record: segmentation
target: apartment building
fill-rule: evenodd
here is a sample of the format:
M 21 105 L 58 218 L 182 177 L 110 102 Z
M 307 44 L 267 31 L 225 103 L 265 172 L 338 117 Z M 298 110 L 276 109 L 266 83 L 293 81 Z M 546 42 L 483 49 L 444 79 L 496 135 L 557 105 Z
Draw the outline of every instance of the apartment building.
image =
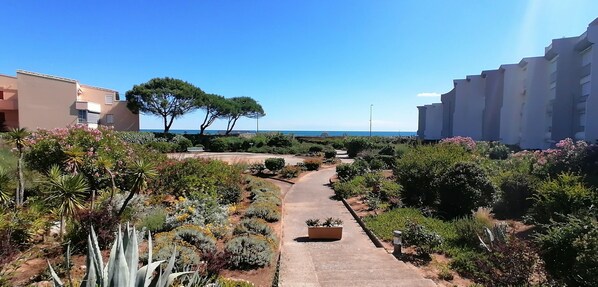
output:
M 555 39 L 545 49 L 543 56 L 524 58 L 517 64 L 501 65 L 498 69 L 483 71 L 480 76 L 468 76 L 464 79 L 454 80 L 454 89 L 441 96 L 441 138 L 456 136 L 468 136 L 475 140 L 498 141 L 528 149 L 543 149 L 551 147 L 557 142 L 565 138 L 594 142 L 598 141 L 598 88 L 596 84 L 592 88 L 592 82 L 597 83 L 598 77 L 592 70 L 592 61 L 598 58 L 598 49 L 593 47 L 598 39 L 598 18 L 588 25 L 587 31 L 578 37 Z M 421 122 L 418 126 L 418 135 L 423 139 L 437 139 L 425 131 L 436 128 L 437 123 L 431 122 L 434 117 L 427 115 L 430 105 L 426 105 L 419 109 Z
M 0 75 L 0 120 L 6 128 L 19 127 L 33 130 L 38 128 L 49 129 L 79 124 L 87 125 L 92 128 L 96 128 L 100 125 L 111 126 L 116 130 L 133 131 L 139 131 L 139 115 L 131 113 L 126 106 L 126 102 L 120 100 L 118 91 L 81 84 L 76 80 L 20 70 L 16 72 L 16 77 L 4 75 Z
M 422 125 L 421 129 L 418 130 L 418 137 L 433 140 L 438 140 L 442 138 L 442 134 L 441 136 L 443 125 L 443 103 L 435 103 L 435 104 L 420 106 L 417 108 L 420 110 L 419 114 L 421 118 L 420 122 Z

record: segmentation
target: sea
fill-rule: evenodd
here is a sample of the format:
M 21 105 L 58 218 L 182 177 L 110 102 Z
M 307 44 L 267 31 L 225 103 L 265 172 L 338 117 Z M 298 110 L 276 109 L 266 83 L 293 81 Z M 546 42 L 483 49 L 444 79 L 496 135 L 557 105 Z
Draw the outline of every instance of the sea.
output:
M 370 132 L 368 131 L 321 131 L 287 130 L 259 130 L 259 133 L 279 133 L 297 136 L 315 137 L 326 136 L 331 137 L 354 136 L 370 136 Z M 416 136 L 417 132 L 405 131 L 372 131 L 371 136 L 384 137 L 407 137 Z M 199 134 L 198 130 L 172 129 L 168 132 L 176 134 Z M 207 130 L 203 133 L 213 135 L 224 134 L 225 131 L 221 130 Z M 234 130 L 233 133 L 238 134 L 250 133 L 255 134 L 256 130 Z M 141 129 L 141 131 L 148 132 L 164 132 L 160 129 Z

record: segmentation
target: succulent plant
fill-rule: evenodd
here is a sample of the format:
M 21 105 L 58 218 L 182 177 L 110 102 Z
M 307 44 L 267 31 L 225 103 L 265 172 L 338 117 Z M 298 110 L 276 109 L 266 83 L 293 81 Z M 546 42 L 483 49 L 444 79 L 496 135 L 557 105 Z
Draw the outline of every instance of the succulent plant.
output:
M 487 238 L 488 239 L 488 243 L 485 242 L 479 234 L 478 238 L 482 247 L 491 252 L 491 247 L 495 244 L 505 242 L 508 238 L 507 227 L 507 223 L 501 222 L 496 224 L 490 229 L 486 227 L 484 230 Z
M 139 263 L 138 239 L 136 229 L 131 229 L 127 223 L 125 232 L 123 233 L 119 225 L 117 236 L 111 250 L 108 263 L 104 265 L 100 248 L 98 244 L 97 237 L 93 228 L 88 236 L 88 253 L 86 261 L 87 272 L 80 286 L 87 287 L 166 287 L 171 285 L 176 278 L 182 275 L 194 272 L 186 272 L 172 273 L 175 262 L 176 253 L 176 249 L 173 249 L 173 253 L 165 269 L 154 275 L 154 272 L 165 260 L 152 261 L 152 244 L 151 235 L 148 231 L 148 264 L 138 269 Z M 48 263 L 55 287 L 62 287 L 64 285 L 48 261 Z M 69 260 L 70 255 L 67 253 L 67 260 Z

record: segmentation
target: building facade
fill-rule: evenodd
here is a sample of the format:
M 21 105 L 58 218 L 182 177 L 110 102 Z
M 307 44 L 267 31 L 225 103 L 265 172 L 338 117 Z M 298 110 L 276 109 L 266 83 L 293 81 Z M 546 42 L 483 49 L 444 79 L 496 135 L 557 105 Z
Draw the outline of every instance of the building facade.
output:
M 131 113 L 126 106 L 126 102 L 120 100 L 119 93 L 113 90 L 85 85 L 75 80 L 25 71 L 18 70 L 15 77 L 0 74 L 0 119 L 6 128 L 18 127 L 33 130 L 38 128 L 49 129 L 80 124 L 86 125 L 92 128 L 96 128 L 100 125 L 112 127 L 116 130 L 133 131 L 139 131 L 139 115 Z
M 440 126 L 440 137 L 465 136 L 476 140 L 497 141 L 527 149 L 547 149 L 562 139 L 569 138 L 591 142 L 598 142 L 598 83 L 598 76 L 592 72 L 592 62 L 598 58 L 598 49 L 593 46 L 598 40 L 598 18 L 588 25 L 587 31 L 578 37 L 555 39 L 545 50 L 543 56 L 524 58 L 517 64 L 501 65 L 499 69 L 483 71 L 480 76 L 468 76 L 464 79 L 454 80 L 454 89 L 441 96 L 441 117 L 428 116 L 430 104 L 420 107 L 420 123 L 418 127 L 418 136 L 423 139 L 436 139 L 436 134 L 425 132 Z M 441 123 L 432 122 L 434 118 L 440 118 Z

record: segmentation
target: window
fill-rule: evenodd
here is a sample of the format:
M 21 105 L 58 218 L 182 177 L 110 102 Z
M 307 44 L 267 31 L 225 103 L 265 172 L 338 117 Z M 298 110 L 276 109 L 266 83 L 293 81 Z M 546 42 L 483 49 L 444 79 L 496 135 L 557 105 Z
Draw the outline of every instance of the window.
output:
M 113 95 L 106 95 L 105 98 L 105 104 L 110 105 L 112 105 L 114 100 L 114 99 Z
M 112 114 L 106 114 L 106 124 L 114 124 L 114 115 Z
M 85 110 L 78 110 L 78 123 L 87 123 L 87 111 Z
M 579 126 L 583 128 L 584 127 L 585 127 L 586 120 L 586 116 L 585 112 L 583 113 L 581 113 L 579 117 Z
M 4 98 L 4 91 L 0 91 L 0 100 L 3 100 Z
M 588 97 L 590 94 L 591 86 L 591 82 L 587 82 L 581 85 L 581 96 L 584 97 Z

